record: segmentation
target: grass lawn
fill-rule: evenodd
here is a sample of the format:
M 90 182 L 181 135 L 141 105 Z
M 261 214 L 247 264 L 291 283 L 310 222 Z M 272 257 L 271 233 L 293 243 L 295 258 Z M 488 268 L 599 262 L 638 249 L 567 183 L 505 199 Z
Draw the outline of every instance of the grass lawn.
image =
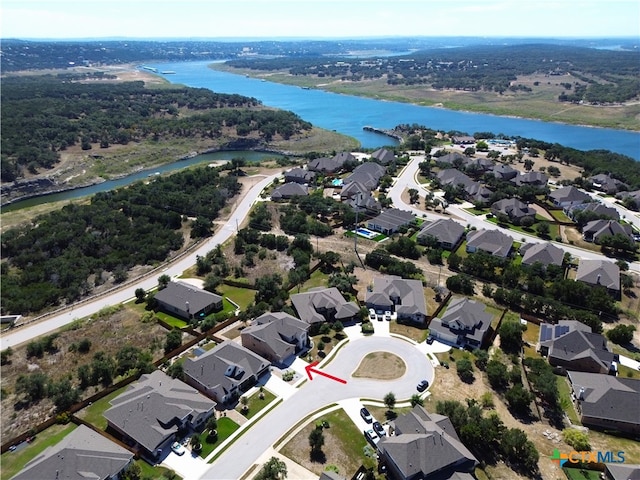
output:
M 429 330 L 425 328 L 421 329 L 411 325 L 399 323 L 395 320 L 390 321 L 390 333 L 401 335 L 411 339 L 419 343 L 425 341 L 428 335 Z
M 183 320 L 168 314 L 164 312 L 156 312 L 156 316 L 171 326 L 171 327 L 181 329 L 187 326 L 189 324 Z
M 74 423 L 70 423 L 66 425 L 54 425 L 39 433 L 33 442 L 20 450 L 15 452 L 7 452 L 1 455 L 1 470 L 0 479 L 4 480 L 10 478 L 19 472 L 27 463 L 33 459 L 48 447 L 56 444 L 77 427 Z
M 260 393 L 258 392 L 249 397 L 247 406 L 248 408 L 246 412 L 243 411 L 243 407 L 240 403 L 236 409 L 236 410 L 244 415 L 248 420 L 254 416 L 267 406 L 274 400 L 275 400 L 276 396 L 268 390 L 264 389 L 263 391 L 264 397 L 262 400 L 260 397 Z
M 315 422 L 311 422 L 304 428 L 280 450 L 282 454 L 303 466 L 319 476 L 329 464 L 337 466 L 340 474 L 350 478 L 361 465 L 371 469 L 376 466 L 375 457 L 366 457 L 363 451 L 368 444 L 361 431 L 356 427 L 348 416 L 343 410 L 339 409 L 320 418 L 319 421 L 325 421 L 329 422 L 329 427 L 323 430 L 325 441 L 322 451 L 325 457 L 322 461 L 313 461 L 310 457 L 310 449 L 308 441 L 309 434 L 315 427 Z
M 576 468 L 562 468 L 563 472 L 567 475 L 568 480 L 599 480 L 601 472 L 594 470 L 588 470 Z
M 141 478 L 148 478 L 161 479 L 165 473 L 171 473 L 175 475 L 175 477 L 169 477 L 174 478 L 181 479 L 181 477 L 171 470 L 164 467 L 159 466 L 153 466 L 149 464 L 143 460 L 139 459 L 140 460 L 135 460 L 135 463 L 138 464 L 141 470 Z
M 308 280 L 301 285 L 300 291 L 305 292 L 311 289 L 317 287 L 326 287 L 328 281 L 329 275 L 323 273 L 319 268 L 313 272 Z
M 218 426 L 217 430 L 218 434 L 214 441 L 210 443 L 206 434 L 201 435 L 202 443 L 202 450 L 200 453 L 200 457 L 205 458 L 216 448 L 236 431 L 241 427 L 239 425 L 228 417 L 223 417 L 218 419 Z
M 549 212 L 552 216 L 554 218 L 559 221 L 564 222 L 572 222 L 572 220 L 561 210 L 549 210 Z
M 567 378 L 563 376 L 558 375 L 556 378 L 556 383 L 558 388 L 559 396 L 559 402 L 563 410 L 567 415 L 571 421 L 575 425 L 581 425 L 581 423 L 571 399 L 571 389 L 568 382 Z
M 485 214 L 490 213 L 490 209 L 466 208 L 468 209 L 463 209 L 466 211 L 472 214 L 477 216 Z
M 104 431 L 107 427 L 107 421 L 102 414 L 111 406 L 109 402 L 123 392 L 128 387 L 124 387 L 115 391 L 81 410 L 77 415 L 80 418 L 100 429 Z

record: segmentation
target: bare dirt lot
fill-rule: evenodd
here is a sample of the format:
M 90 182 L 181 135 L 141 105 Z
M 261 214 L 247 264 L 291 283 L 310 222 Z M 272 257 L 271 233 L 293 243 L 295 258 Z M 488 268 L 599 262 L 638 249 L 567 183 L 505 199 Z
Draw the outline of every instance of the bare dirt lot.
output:
M 406 372 L 406 364 L 401 358 L 389 352 L 374 352 L 365 356 L 352 376 L 359 378 L 366 378 L 380 380 L 391 380 L 399 378 Z

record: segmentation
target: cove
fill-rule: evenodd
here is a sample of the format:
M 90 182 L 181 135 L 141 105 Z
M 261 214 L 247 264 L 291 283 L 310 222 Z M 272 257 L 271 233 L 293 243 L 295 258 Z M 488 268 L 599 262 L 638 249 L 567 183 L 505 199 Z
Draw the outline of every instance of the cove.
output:
M 486 132 L 531 138 L 560 144 L 582 150 L 604 149 L 623 154 L 640 161 L 640 132 L 570 125 L 517 118 L 465 112 L 337 94 L 318 90 L 278 84 L 229 73 L 216 71 L 208 68 L 212 61 L 153 64 L 160 71 L 172 71 L 176 73 L 164 76 L 170 82 L 195 87 L 207 88 L 219 93 L 238 94 L 259 99 L 264 105 L 292 111 L 316 126 L 341 133 L 356 138 L 364 148 L 374 148 L 394 144 L 393 140 L 385 136 L 361 130 L 366 125 L 384 129 L 390 129 L 400 124 L 418 124 L 444 131 L 456 130 L 469 133 Z
M 125 186 L 141 180 L 152 178 L 156 173 L 161 174 L 176 171 L 187 167 L 201 164 L 205 165 L 212 161 L 229 160 L 240 156 L 250 163 L 269 158 L 282 158 L 279 154 L 255 151 L 217 151 L 199 155 L 149 169 L 144 170 L 119 178 L 80 188 L 42 195 L 15 201 L 2 207 L 2 212 L 8 212 L 47 203 L 81 198 Z

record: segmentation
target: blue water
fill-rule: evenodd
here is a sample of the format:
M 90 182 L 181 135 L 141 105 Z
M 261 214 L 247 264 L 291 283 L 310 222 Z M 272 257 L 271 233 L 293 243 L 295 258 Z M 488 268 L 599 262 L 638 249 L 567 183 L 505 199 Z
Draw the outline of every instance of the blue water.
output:
M 386 136 L 361 130 L 367 125 L 388 130 L 402 123 L 410 124 L 415 123 L 443 131 L 455 130 L 471 134 L 481 131 L 536 139 L 568 146 L 582 150 L 605 149 L 624 154 L 640 161 L 640 132 L 577 126 L 500 116 L 463 112 L 336 94 L 314 89 L 305 90 L 299 87 L 278 84 L 209 69 L 209 61 L 179 63 L 155 64 L 159 71 L 172 70 L 175 74 L 165 76 L 169 81 L 195 87 L 204 87 L 220 93 L 234 93 L 257 98 L 266 105 L 292 111 L 317 126 L 342 133 L 358 139 L 364 148 L 374 148 L 395 143 Z
M 281 158 L 281 155 L 269 153 L 252 151 L 219 151 L 200 155 L 138 172 L 121 178 L 106 181 L 98 184 L 57 193 L 53 193 L 18 201 L 2 207 L 3 213 L 46 203 L 80 198 L 125 186 L 140 180 L 144 180 L 152 177 L 157 173 L 167 173 L 191 166 L 201 164 L 205 165 L 211 162 L 219 160 L 230 160 L 239 156 L 250 162 L 254 162 L 269 158 Z

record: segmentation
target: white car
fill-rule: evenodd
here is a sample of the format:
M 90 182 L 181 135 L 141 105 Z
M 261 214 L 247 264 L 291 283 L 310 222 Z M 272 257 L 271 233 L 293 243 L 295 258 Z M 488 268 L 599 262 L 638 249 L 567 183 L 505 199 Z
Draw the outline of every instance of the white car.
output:
M 185 451 L 186 451 L 183 445 L 182 445 L 178 442 L 174 442 L 171 446 L 172 451 L 176 453 L 176 454 L 180 456 L 184 455 Z
M 385 311 L 384 316 L 384 317 L 386 321 L 390 321 L 391 319 L 391 312 L 389 311 Z
M 374 309 L 370 308 L 369 311 L 369 319 L 372 321 L 376 319 L 376 313 Z

